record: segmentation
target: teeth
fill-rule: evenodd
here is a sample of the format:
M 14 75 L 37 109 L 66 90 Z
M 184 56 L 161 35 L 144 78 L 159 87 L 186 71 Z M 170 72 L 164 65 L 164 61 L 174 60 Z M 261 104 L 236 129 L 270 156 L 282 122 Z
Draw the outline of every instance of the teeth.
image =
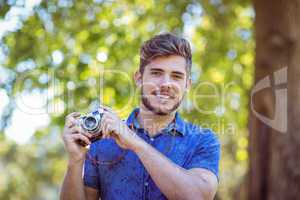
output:
M 156 95 L 160 98 L 169 99 L 170 97 L 166 95 Z

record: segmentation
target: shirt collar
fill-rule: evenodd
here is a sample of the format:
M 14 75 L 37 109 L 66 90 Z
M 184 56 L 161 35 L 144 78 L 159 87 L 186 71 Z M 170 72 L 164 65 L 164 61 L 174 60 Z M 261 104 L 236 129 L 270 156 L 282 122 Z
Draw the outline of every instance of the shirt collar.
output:
M 175 117 L 175 118 L 164 130 L 163 128 L 163 132 L 172 132 L 174 129 L 179 135 L 184 136 L 186 133 L 186 123 L 180 116 L 178 112 L 176 112 Z M 139 129 L 141 128 L 137 118 L 139 112 L 139 108 L 135 108 L 131 113 L 127 119 L 126 124 L 132 129 Z

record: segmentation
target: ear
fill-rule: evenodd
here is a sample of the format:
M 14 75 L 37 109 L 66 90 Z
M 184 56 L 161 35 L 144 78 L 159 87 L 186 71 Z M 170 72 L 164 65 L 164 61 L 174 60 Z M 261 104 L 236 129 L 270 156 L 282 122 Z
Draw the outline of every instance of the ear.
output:
M 137 87 L 141 87 L 142 85 L 142 75 L 139 70 L 135 72 L 134 75 L 134 79 L 137 86 Z

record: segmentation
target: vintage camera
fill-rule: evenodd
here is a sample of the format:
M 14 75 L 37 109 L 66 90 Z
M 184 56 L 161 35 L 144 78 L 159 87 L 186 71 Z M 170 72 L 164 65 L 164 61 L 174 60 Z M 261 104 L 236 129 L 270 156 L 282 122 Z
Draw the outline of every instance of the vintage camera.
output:
M 97 140 L 101 139 L 102 135 L 102 133 L 100 130 L 101 122 L 104 111 L 102 108 L 98 108 L 98 109 L 80 117 L 78 121 L 79 126 L 85 131 L 91 134 L 92 136 L 90 139 L 91 142 L 95 142 Z M 85 141 L 80 140 L 79 143 L 84 146 L 88 145 L 84 142 Z

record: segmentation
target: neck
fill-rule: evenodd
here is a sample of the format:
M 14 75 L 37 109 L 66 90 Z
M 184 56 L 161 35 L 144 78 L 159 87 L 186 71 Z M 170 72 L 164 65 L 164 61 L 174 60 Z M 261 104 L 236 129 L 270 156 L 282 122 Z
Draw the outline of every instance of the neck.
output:
M 165 115 L 158 115 L 150 111 L 142 105 L 141 104 L 139 114 L 137 117 L 139 123 L 141 127 L 145 129 L 149 134 L 150 136 L 154 136 L 161 130 L 166 127 L 167 127 L 168 124 L 171 123 L 175 116 L 175 111 L 169 114 Z

